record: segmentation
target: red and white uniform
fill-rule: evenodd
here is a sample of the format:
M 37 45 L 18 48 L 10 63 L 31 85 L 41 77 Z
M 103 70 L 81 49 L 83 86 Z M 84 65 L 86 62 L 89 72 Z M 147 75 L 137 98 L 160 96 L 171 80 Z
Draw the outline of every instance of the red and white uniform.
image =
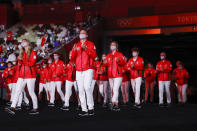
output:
M 170 87 L 171 74 L 172 66 L 171 62 L 167 60 L 162 60 L 157 63 L 156 69 L 158 73 L 159 89 L 159 104 L 163 104 L 163 98 L 164 88 L 165 88 L 167 96 L 167 103 L 170 104 L 171 102 Z
M 11 98 L 10 96 L 10 101 L 14 100 L 13 99 L 13 94 L 12 96 L 13 92 L 12 93 L 13 89 L 13 81 L 14 71 L 12 67 L 4 69 L 2 76 L 4 79 L 5 77 L 5 83 L 7 84 L 10 94 Z
M 153 90 L 154 86 L 154 85 L 156 77 L 156 73 L 157 73 L 155 69 L 151 67 L 152 68 L 146 68 L 144 72 L 145 84 L 145 101 L 149 100 L 148 99 L 149 90 L 150 88 L 150 101 L 153 102 L 154 88 Z
M 47 81 L 48 69 L 46 66 L 45 68 L 41 68 L 39 72 L 38 72 L 40 75 L 39 91 L 39 96 L 40 96 L 43 90 L 44 89 L 46 93 L 47 97 L 47 100 L 49 100 L 48 92 Z
M 185 68 L 181 69 L 175 68 L 177 69 L 174 69 L 173 73 L 173 77 L 175 78 L 178 90 L 178 101 L 181 102 L 185 103 L 187 100 L 187 96 L 186 92 L 188 85 L 189 74 L 187 70 Z
M 109 82 L 113 96 L 112 94 L 112 103 L 118 103 L 119 89 L 120 86 L 122 81 L 123 71 L 123 67 L 126 63 L 125 58 L 122 53 L 121 53 L 117 51 L 113 52 L 115 53 L 111 53 L 107 55 L 106 60 L 107 60 L 108 74 Z
M 121 90 L 124 104 L 125 103 L 126 104 L 129 100 L 129 85 L 130 77 L 130 73 L 127 67 L 127 65 L 126 63 L 123 69 L 123 79 L 121 85 Z
M 99 91 L 101 95 L 101 97 L 102 95 L 104 99 L 104 103 L 107 103 L 108 97 L 108 92 L 110 91 L 108 87 L 108 79 L 107 68 L 101 61 L 100 66 L 98 70 L 99 76 L 98 80 L 99 78 Z
M 18 64 L 13 67 L 14 72 L 13 79 L 13 85 L 12 92 L 11 96 L 13 96 L 13 97 L 10 98 L 13 98 L 14 97 L 15 93 L 16 93 L 16 85 L 18 80 L 20 68 L 21 68 L 21 65 Z M 19 97 L 19 99 L 17 105 L 18 107 L 22 107 L 21 106 L 23 99 L 24 101 L 28 106 L 29 102 L 29 101 L 26 95 L 26 94 L 25 90 L 23 90 Z
M 94 61 L 94 65 L 93 74 L 93 79 L 91 85 L 92 93 L 94 90 L 94 88 L 97 82 L 97 85 L 99 85 L 99 76 L 98 72 L 100 65 L 100 61 Z
M 91 86 L 92 81 L 93 77 L 94 61 L 97 56 L 96 51 L 96 49 L 95 44 L 87 40 L 83 43 L 79 42 L 74 45 L 74 47 L 71 52 L 71 59 L 72 63 L 75 63 L 76 71 L 76 80 L 78 85 L 80 102 L 81 102 L 82 111 L 83 111 L 87 112 L 89 108 L 89 110 L 95 109 L 94 108 L 94 103 L 92 91 Z M 82 48 L 82 44 L 86 46 L 88 48 L 84 49 Z M 88 109 L 87 109 L 87 105 L 88 105 Z
M 51 86 L 50 89 L 51 87 L 50 92 L 50 103 L 53 103 L 54 105 L 55 97 L 55 91 L 57 88 L 57 92 L 58 92 L 60 96 L 62 101 L 64 101 L 64 95 L 61 89 L 62 80 L 62 76 L 64 71 L 65 66 L 63 61 L 61 60 L 56 60 L 52 62 L 50 66 L 51 83 L 50 86 Z
M 73 65 L 69 62 L 66 67 L 65 70 L 66 76 L 66 78 L 65 89 L 66 87 L 65 92 L 65 101 L 64 106 L 69 107 L 69 101 L 70 97 L 72 94 L 72 89 L 73 85 L 76 93 L 78 92 L 78 88 L 76 80 L 76 72 L 75 65 Z M 80 102 L 78 98 L 78 103 L 80 106 Z
M 137 58 L 132 57 L 131 60 L 130 58 L 127 64 L 128 68 L 130 71 L 131 83 L 135 98 L 135 102 L 136 104 L 140 104 L 140 91 L 142 80 L 142 71 L 144 66 L 144 62 L 143 58 L 138 56 Z M 130 67 L 134 66 L 133 67 L 133 68 Z
M 33 103 L 33 108 L 35 109 L 39 108 L 38 107 L 37 97 L 34 90 L 35 86 L 36 76 L 35 64 L 37 59 L 37 54 L 36 52 L 32 50 L 29 56 L 28 55 L 29 52 L 24 51 L 23 55 L 23 59 L 18 61 L 21 65 L 19 72 L 19 77 L 16 86 L 16 90 L 11 107 L 15 108 L 19 98 L 20 94 L 23 92 L 26 85 L 27 84 L 28 91 Z

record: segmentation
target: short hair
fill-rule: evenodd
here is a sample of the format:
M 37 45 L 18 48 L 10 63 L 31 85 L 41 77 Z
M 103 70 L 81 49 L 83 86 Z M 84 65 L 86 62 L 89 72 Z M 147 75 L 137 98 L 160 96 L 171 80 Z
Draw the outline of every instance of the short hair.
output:
M 117 44 L 116 45 L 116 49 L 118 50 L 119 45 L 117 41 L 112 41 L 111 40 L 110 45 L 113 43 Z
M 12 61 L 8 61 L 7 64 L 11 64 L 12 65 L 13 64 Z

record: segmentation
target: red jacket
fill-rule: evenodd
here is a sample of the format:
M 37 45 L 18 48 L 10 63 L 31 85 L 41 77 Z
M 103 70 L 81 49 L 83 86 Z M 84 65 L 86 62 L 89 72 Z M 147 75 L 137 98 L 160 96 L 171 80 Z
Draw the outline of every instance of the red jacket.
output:
M 65 66 L 63 61 L 62 60 L 58 60 L 56 64 L 55 61 L 51 63 L 50 68 L 51 81 L 62 81 L 62 77 L 64 70 L 65 67 L 63 66 Z M 56 75 L 56 77 L 53 76 Z
M 144 77 L 146 82 L 150 82 L 154 81 L 156 77 L 156 73 L 157 73 L 155 69 L 153 68 L 146 68 L 144 72 Z
M 76 71 L 75 67 L 74 67 L 69 63 L 71 62 L 69 62 L 66 67 L 66 71 L 65 69 L 66 75 L 66 80 L 73 82 L 76 81 Z
M 156 69 L 158 73 L 158 81 L 170 81 L 171 79 L 171 75 L 172 65 L 170 61 L 166 60 L 162 60 L 158 62 L 156 68 Z
M 17 83 L 18 77 L 19 77 L 19 73 L 21 66 L 19 65 L 15 65 L 13 68 L 14 72 L 13 81 L 13 83 Z
M 40 74 L 40 83 L 45 84 L 47 81 L 48 83 L 48 78 L 49 74 L 48 67 L 44 67 L 46 68 L 42 68 L 39 70 L 40 71 L 36 73 Z
M 28 53 L 27 53 L 24 51 L 23 59 L 22 60 L 18 60 L 18 61 L 21 65 L 21 67 L 19 73 L 19 78 L 25 78 L 23 79 L 30 78 L 36 78 L 36 74 L 35 65 L 37 57 L 37 53 L 35 51 L 31 51 L 30 57 L 28 60 Z
M 13 68 L 9 68 L 11 69 L 7 68 L 5 69 L 4 70 L 2 76 L 4 78 L 5 78 L 6 85 L 7 84 L 13 83 L 13 78 L 14 72 Z
M 177 84 L 179 85 L 183 85 L 188 83 L 189 75 L 189 74 L 187 70 L 185 68 L 180 70 L 181 69 L 176 68 L 175 70 L 174 68 L 173 75 L 175 79 Z
M 127 67 L 127 64 L 125 64 L 125 66 L 123 68 L 123 78 L 122 82 L 130 81 L 130 73 Z
M 106 64 L 101 63 L 101 64 L 98 71 L 99 75 L 99 80 L 103 81 L 107 81 L 108 79 L 107 68 L 108 67 L 104 65 Z
M 144 61 L 142 57 L 137 57 L 136 61 L 133 60 L 133 58 L 129 59 L 127 66 L 128 66 L 128 70 L 130 70 L 130 75 L 131 79 L 135 79 L 139 77 L 142 77 L 142 72 L 144 65 Z M 134 65 L 134 66 L 132 69 L 131 66 Z
M 107 55 L 106 60 L 107 58 L 108 73 L 108 78 L 115 78 L 122 77 L 122 73 L 123 67 L 126 63 L 125 58 L 122 53 L 121 53 L 117 51 L 113 54 L 111 53 Z M 119 58 L 119 60 L 117 63 L 117 58 Z
M 73 46 L 77 48 L 77 50 L 72 49 L 71 54 L 71 59 L 72 63 L 75 63 L 76 69 L 78 71 L 85 71 L 89 69 L 93 69 L 94 67 L 94 61 L 97 56 L 96 52 L 96 48 L 94 44 L 94 43 L 91 42 L 87 40 L 83 43 L 87 46 L 87 49 L 85 50 L 81 48 L 81 42 L 78 43 Z
M 98 80 L 99 78 L 98 72 L 99 70 L 100 65 L 100 61 L 94 61 L 94 67 L 93 76 L 93 80 Z

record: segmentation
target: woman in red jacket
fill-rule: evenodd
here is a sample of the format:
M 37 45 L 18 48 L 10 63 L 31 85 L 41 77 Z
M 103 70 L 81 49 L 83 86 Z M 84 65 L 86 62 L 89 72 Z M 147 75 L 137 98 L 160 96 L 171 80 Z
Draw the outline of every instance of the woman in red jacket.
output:
M 99 76 L 99 91 L 101 95 L 101 97 L 102 95 L 104 99 L 103 106 L 104 108 L 107 107 L 108 97 L 109 92 L 108 83 L 108 81 L 107 68 L 104 64 L 105 59 L 106 61 L 106 56 L 104 53 L 102 56 L 102 60 L 99 66 L 98 72 Z
M 15 114 L 15 109 L 20 95 L 24 89 L 27 83 L 27 87 L 28 91 L 33 103 L 33 108 L 29 114 L 33 115 L 38 114 L 39 114 L 38 109 L 38 104 L 37 97 L 34 90 L 35 86 L 36 77 L 35 64 L 35 63 L 37 59 L 37 53 L 34 51 L 32 49 L 28 40 L 24 39 L 21 44 L 23 48 L 20 51 L 19 58 L 18 56 L 18 61 L 21 65 L 21 67 L 19 73 L 19 77 L 17 81 L 16 90 L 11 107 L 12 108 L 7 108 L 7 111 L 12 114 Z
M 10 102 L 7 103 L 9 106 L 13 100 L 13 92 L 14 94 L 13 89 L 13 81 L 14 71 L 12 67 L 12 62 L 9 61 L 7 64 L 8 67 L 5 69 L 4 70 L 2 76 L 5 80 L 6 85 L 7 84 L 9 91 L 7 92 L 11 92 L 7 95 L 10 96 Z
M 45 90 L 47 98 L 47 101 L 49 101 L 48 91 L 47 84 L 47 80 L 48 72 L 47 63 L 43 63 L 42 67 L 38 73 L 40 74 L 40 78 L 39 89 L 39 93 L 38 93 L 40 101 L 42 97 L 41 96 L 42 91 L 43 93 L 43 88 Z
M 13 68 L 14 72 L 13 79 L 13 91 L 12 89 L 13 93 L 13 97 L 15 95 L 16 89 L 16 84 L 18 79 L 21 66 L 21 64 L 17 62 L 16 63 Z M 28 110 L 29 106 L 29 101 L 26 95 L 26 94 L 25 90 L 23 90 L 19 97 L 19 99 L 17 105 L 16 110 L 21 110 L 21 106 L 23 99 L 25 103 L 25 105 L 27 108 Z
M 72 87 L 74 86 L 75 91 L 77 96 L 78 104 L 78 109 L 80 106 L 80 101 L 78 95 L 78 88 L 76 80 L 76 70 L 75 65 L 73 65 L 70 61 L 65 68 L 65 73 L 66 77 L 64 78 L 66 78 L 65 87 L 65 102 L 62 108 L 61 109 L 65 111 L 69 111 L 69 103 L 70 97 L 72 94 Z M 69 54 L 69 60 L 71 56 L 71 51 Z
M 147 103 L 149 92 L 150 90 L 150 100 L 151 104 L 153 102 L 154 94 L 154 88 L 156 75 L 156 71 L 153 67 L 151 63 L 148 63 L 147 67 L 144 72 L 145 84 L 145 102 Z
M 58 53 L 54 53 L 53 55 L 54 57 L 54 61 L 51 63 L 50 68 L 51 82 L 50 86 L 51 89 L 50 98 L 51 96 L 49 106 L 54 106 L 55 96 L 55 92 L 57 88 L 57 91 L 61 98 L 62 102 L 64 102 L 64 95 L 61 88 L 62 82 L 62 78 L 65 66 L 63 61 L 59 59 L 59 55 Z
M 123 102 L 125 105 L 128 105 L 129 99 L 129 82 L 130 80 L 129 71 L 127 67 L 127 64 L 125 64 L 125 66 L 123 68 L 123 79 L 121 85 L 121 90 L 122 94 Z
M 128 69 L 130 70 L 131 82 L 132 87 L 134 94 L 135 98 L 135 102 L 134 107 L 139 108 L 141 108 L 140 101 L 140 92 L 142 80 L 142 71 L 144 66 L 144 62 L 143 58 L 138 56 L 139 54 L 139 49 L 137 48 L 133 48 L 132 51 L 132 56 L 133 56 L 130 60 L 129 58 L 128 65 Z
M 123 74 L 122 76 L 123 67 L 126 63 L 124 55 L 122 53 L 118 52 L 118 46 L 117 42 L 111 42 L 110 47 L 111 53 L 108 54 L 106 59 L 106 63 L 108 68 L 108 73 L 109 83 L 111 88 L 112 94 L 112 103 L 113 105 L 112 110 L 116 111 L 120 111 L 119 105 L 118 104 L 119 90 L 122 80 L 122 78 Z
M 187 99 L 187 96 L 186 91 L 188 86 L 188 82 L 189 76 L 188 72 L 184 67 L 182 63 L 183 62 L 178 62 L 177 67 L 178 68 L 174 69 L 173 74 L 173 78 L 175 79 L 177 86 L 179 97 L 178 95 L 179 99 L 178 98 L 179 102 L 183 104 L 186 103 Z

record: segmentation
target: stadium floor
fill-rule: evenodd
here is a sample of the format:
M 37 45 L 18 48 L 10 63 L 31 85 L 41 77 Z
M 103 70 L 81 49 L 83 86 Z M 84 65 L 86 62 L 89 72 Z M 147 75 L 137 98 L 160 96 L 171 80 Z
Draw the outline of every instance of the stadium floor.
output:
M 59 107 L 49 108 L 45 106 L 41 106 L 40 111 L 40 115 L 34 116 L 29 116 L 26 111 L 20 112 L 13 116 L 10 115 L 4 112 L 4 106 L 1 106 L 0 111 L 0 131 L 47 131 L 51 130 L 56 131 L 63 131 L 61 130 L 70 131 L 78 131 L 82 130 L 86 131 L 90 130 L 92 131 L 96 130 L 105 131 L 103 130 L 112 131 L 123 131 L 127 130 L 130 131 L 135 130 L 142 131 L 140 130 L 159 131 L 167 131 L 171 130 L 176 131 L 185 131 L 196 130 L 197 126 L 197 104 L 187 104 L 183 107 L 178 105 L 174 105 L 169 108 L 162 108 L 155 104 L 147 104 L 142 107 L 142 109 L 135 110 L 131 106 L 127 107 L 121 107 L 121 112 L 112 112 L 106 109 L 105 110 L 99 105 L 96 106 L 95 116 L 91 117 L 84 117 L 82 118 L 77 116 L 77 113 L 73 107 L 72 111 L 68 112 L 64 112 L 59 109 Z

